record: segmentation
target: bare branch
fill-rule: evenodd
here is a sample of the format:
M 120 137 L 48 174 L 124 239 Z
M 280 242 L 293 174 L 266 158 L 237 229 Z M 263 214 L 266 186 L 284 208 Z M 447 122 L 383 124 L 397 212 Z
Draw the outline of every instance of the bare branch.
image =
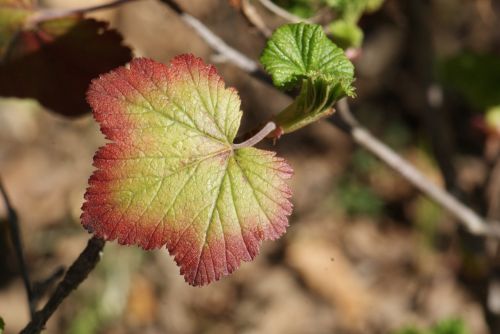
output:
M 211 31 L 208 27 L 196 18 L 183 11 L 183 10 L 174 0 L 159 0 L 165 4 L 178 14 L 182 20 L 186 23 L 211 47 L 233 64 L 245 71 L 251 73 L 259 72 L 259 67 L 258 63 L 230 46 L 218 36 Z
M 308 19 L 304 19 L 294 15 L 275 4 L 272 1 L 268 0 L 259 0 L 262 5 L 267 9 L 276 15 L 286 20 L 287 21 L 294 23 L 305 22 L 309 23 L 313 23 L 312 21 Z
M 426 195 L 448 211 L 464 224 L 467 229 L 473 234 L 478 235 L 500 237 L 500 232 L 497 227 L 487 224 L 484 219 L 443 189 L 434 184 L 410 163 L 372 135 L 365 129 L 359 125 L 351 113 L 346 99 L 344 98 L 337 103 L 338 110 L 344 120 L 346 120 L 352 127 L 350 133 L 355 142 L 372 153 L 397 172 L 413 185 Z
M 18 221 L 18 217 L 17 213 L 11 204 L 11 203 L 6 190 L 3 185 L 1 178 L 0 180 L 0 192 L 4 202 L 7 211 L 9 228 L 10 235 L 16 256 L 18 264 L 20 270 L 27 295 L 28 302 L 31 318 L 33 318 L 35 311 L 35 299 L 24 256 L 22 241 L 20 233 Z
M 86 247 L 68 270 L 63 279 L 58 285 L 56 289 L 49 299 L 45 306 L 41 310 L 36 312 L 32 320 L 21 332 L 21 334 L 38 334 L 44 329 L 45 325 L 48 320 L 68 295 L 74 290 L 86 279 L 88 275 L 95 267 L 101 258 L 101 254 L 105 244 L 104 240 L 92 237 L 89 241 Z
M 40 281 L 34 281 L 32 285 L 33 294 L 35 302 L 37 302 L 47 294 L 48 290 L 52 289 L 52 288 L 63 276 L 65 272 L 65 268 L 63 266 L 59 266 L 46 278 Z
M 90 12 L 106 9 L 117 7 L 117 6 L 137 0 L 115 0 L 104 4 L 92 6 L 77 8 L 73 8 L 65 9 L 61 8 L 47 9 L 41 9 L 36 12 L 28 21 L 27 25 L 32 26 L 45 21 L 50 20 L 61 18 L 73 15 L 89 13 Z
M 242 0 L 241 5 L 241 11 L 243 14 L 252 25 L 257 28 L 257 29 L 264 37 L 268 38 L 272 35 L 272 30 L 267 26 L 263 19 L 260 15 L 257 10 L 253 5 L 251 0 Z

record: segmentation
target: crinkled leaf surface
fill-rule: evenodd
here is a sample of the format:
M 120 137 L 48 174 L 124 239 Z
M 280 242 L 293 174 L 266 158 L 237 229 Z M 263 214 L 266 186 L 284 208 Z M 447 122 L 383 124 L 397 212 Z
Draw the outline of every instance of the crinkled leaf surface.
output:
M 353 65 L 344 54 L 342 50 L 327 38 L 321 26 L 312 24 L 300 23 L 285 25 L 277 29 L 270 38 L 262 54 L 261 61 L 266 69 L 272 76 L 274 84 L 285 89 L 300 85 L 300 92 L 293 103 L 274 117 L 273 121 L 277 124 L 278 128 L 275 132 L 276 136 L 297 130 L 324 117 L 331 115 L 334 111 L 332 107 L 335 102 L 346 95 L 354 97 L 354 90 L 352 86 L 354 71 Z
M 0 63 L 0 96 L 26 98 L 33 98 L 37 100 L 44 106 L 57 113 L 67 116 L 77 116 L 90 111 L 85 101 L 85 92 L 91 80 L 100 74 L 126 63 L 131 59 L 131 50 L 122 44 L 122 36 L 117 32 L 107 28 L 107 23 L 89 19 L 82 19 L 78 17 L 68 17 L 68 18 L 46 21 L 30 29 L 18 31 L 15 38 L 10 42 L 8 50 Z M 0 8 L 0 21 L 2 18 L 2 8 Z
M 258 254 L 260 242 L 265 239 L 276 239 L 284 233 L 288 223 L 287 216 L 291 213 L 290 190 L 285 181 L 293 173 L 288 164 L 272 152 L 252 148 L 232 149 L 232 143 L 240 124 L 241 115 L 239 97 L 234 89 L 225 87 L 214 67 L 205 65 L 202 60 L 191 55 L 184 55 L 174 58 L 169 66 L 146 59 L 134 59 L 128 68 L 120 68 L 93 81 L 88 92 L 88 100 L 102 131 L 111 142 L 97 152 L 94 159 L 96 170 L 90 179 L 83 206 L 82 223 L 88 231 L 107 240 L 117 239 L 120 244 L 134 244 L 148 250 L 166 246 L 178 265 L 187 282 L 193 285 L 207 284 L 235 270 L 242 261 L 250 261 Z
M 275 31 L 269 40 L 261 57 L 261 61 L 265 68 L 272 76 L 274 84 L 279 87 L 290 88 L 300 84 L 305 78 L 320 78 L 330 84 L 339 84 L 346 95 L 353 96 L 354 92 L 352 85 L 354 72 L 354 66 L 345 56 L 342 50 L 327 38 L 321 26 L 313 24 L 300 23 L 296 24 L 289 24 L 282 26 Z

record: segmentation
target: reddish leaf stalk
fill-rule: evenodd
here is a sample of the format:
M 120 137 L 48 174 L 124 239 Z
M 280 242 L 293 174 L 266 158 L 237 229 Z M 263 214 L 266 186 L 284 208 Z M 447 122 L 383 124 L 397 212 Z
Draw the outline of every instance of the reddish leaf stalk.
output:
M 276 129 L 276 125 L 274 122 L 270 121 L 258 132 L 250 138 L 241 143 L 235 144 L 232 145 L 233 149 L 237 149 L 254 146 L 265 138 Z

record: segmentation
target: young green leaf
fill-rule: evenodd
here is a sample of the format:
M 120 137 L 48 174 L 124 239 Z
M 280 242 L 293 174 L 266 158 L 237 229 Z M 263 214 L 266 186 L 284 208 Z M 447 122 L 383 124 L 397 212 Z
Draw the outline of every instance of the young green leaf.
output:
M 339 85 L 330 85 L 320 78 L 304 79 L 300 93 L 291 105 L 275 116 L 273 120 L 279 127 L 279 134 L 289 133 L 299 129 L 324 117 L 331 115 L 335 110 L 331 107 L 340 97 L 344 96 L 343 92 Z
M 334 39 L 341 47 L 345 48 L 352 47 L 357 48 L 361 47 L 363 41 L 364 35 L 363 31 L 358 27 L 357 23 L 347 21 L 339 19 L 332 22 L 328 27 L 328 28 Z
M 266 71 L 271 74 L 275 85 L 287 89 L 301 84 L 303 79 L 320 78 L 328 84 L 340 86 L 346 95 L 353 96 L 355 91 L 352 86 L 354 71 L 353 65 L 345 56 L 342 50 L 327 38 L 321 26 L 313 24 L 299 23 L 297 24 L 288 24 L 280 27 L 273 33 L 266 46 L 261 57 L 261 61 Z
M 262 54 L 261 61 L 267 71 L 271 74 L 274 84 L 283 88 L 290 88 L 301 84 L 301 89 L 299 95 L 291 105 L 277 115 L 273 120 L 278 126 L 275 136 L 294 131 L 333 113 L 332 105 L 339 99 L 347 95 L 354 96 L 354 89 L 352 85 L 354 72 L 353 65 L 344 54 L 342 50 L 329 40 L 319 25 L 301 23 L 284 25 L 274 32 Z
M 82 223 L 87 230 L 106 240 L 118 239 L 120 244 L 134 244 L 146 249 L 158 248 L 165 245 L 179 266 L 187 282 L 193 285 L 203 285 L 219 279 L 235 270 L 242 261 L 250 261 L 258 254 L 260 242 L 266 239 L 276 239 L 284 233 L 288 223 L 287 216 L 291 213 L 290 190 L 285 181 L 293 172 L 287 163 L 272 152 L 251 148 L 234 149 L 232 144 L 238 130 L 242 114 L 238 94 L 233 88 L 226 88 L 214 67 L 205 65 L 202 60 L 191 55 L 182 55 L 173 59 L 169 67 L 147 59 L 134 59 L 128 68 L 120 68 L 93 81 L 88 92 L 88 100 L 102 131 L 112 142 L 101 148 L 94 157 L 94 165 L 98 168 L 90 178 L 83 208 Z

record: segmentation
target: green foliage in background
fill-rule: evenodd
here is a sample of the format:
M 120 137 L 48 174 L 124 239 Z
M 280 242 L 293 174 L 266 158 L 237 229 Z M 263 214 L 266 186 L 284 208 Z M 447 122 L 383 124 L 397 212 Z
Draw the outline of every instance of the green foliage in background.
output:
M 3 334 L 4 332 L 5 323 L 4 322 L 2 318 L 0 316 L 0 334 Z
M 342 180 L 337 187 L 338 197 L 340 201 L 340 204 L 347 214 L 351 216 L 364 215 L 374 217 L 379 216 L 382 212 L 384 204 L 383 200 L 373 191 L 371 187 L 354 177 L 349 177 Z
M 328 8 L 335 13 L 335 18 L 328 26 L 327 31 L 332 34 L 334 42 L 343 48 L 352 47 L 360 47 L 363 41 L 364 36 L 363 31 L 359 28 L 358 23 L 363 14 L 374 12 L 380 8 L 385 0 L 293 0 L 276 0 L 273 2 L 300 17 L 307 18 L 313 17 L 321 8 Z
M 393 333 L 394 334 L 470 334 L 470 333 L 465 324 L 463 320 L 459 319 L 448 319 L 440 322 L 428 329 L 424 330 L 413 327 L 412 326 L 404 328 Z
M 474 106 L 479 109 L 483 110 L 496 105 L 500 105 L 500 57 L 492 54 L 478 54 L 469 52 L 465 52 L 443 60 L 438 65 L 438 73 L 443 83 L 457 91 L 461 94 Z
M 496 133 L 500 134 L 500 105 L 495 106 L 490 108 L 486 111 L 485 120 L 486 125 L 492 130 L 498 132 Z
M 274 0 L 273 2 L 295 15 L 304 18 L 309 18 L 316 14 L 316 12 L 324 6 L 324 0 Z
M 342 178 L 336 188 L 337 197 L 343 209 L 347 214 L 352 216 L 361 215 L 376 217 L 382 213 L 384 206 L 384 201 L 373 189 L 365 179 L 373 170 L 380 167 L 380 162 L 365 151 L 361 149 L 357 149 L 354 153 L 351 162 L 351 172 Z
M 129 293 L 133 284 L 134 274 L 147 257 L 141 252 L 136 252 L 131 248 L 124 248 L 117 245 L 109 245 L 102 259 L 102 264 L 96 268 L 97 273 L 91 278 L 87 284 L 91 284 L 92 288 L 91 292 L 77 292 L 78 298 L 74 307 L 75 315 L 71 317 L 68 329 L 66 333 L 71 334 L 91 334 L 100 333 L 99 329 L 107 326 L 118 320 L 124 313 Z M 122 261 L 115 261 L 118 256 Z
M 339 16 L 329 26 L 329 30 L 333 37 L 334 41 L 342 47 L 360 47 L 364 37 L 363 32 L 358 25 L 359 20 L 364 13 L 369 13 L 378 10 L 383 3 L 384 0 L 325 0 L 326 4 Z

